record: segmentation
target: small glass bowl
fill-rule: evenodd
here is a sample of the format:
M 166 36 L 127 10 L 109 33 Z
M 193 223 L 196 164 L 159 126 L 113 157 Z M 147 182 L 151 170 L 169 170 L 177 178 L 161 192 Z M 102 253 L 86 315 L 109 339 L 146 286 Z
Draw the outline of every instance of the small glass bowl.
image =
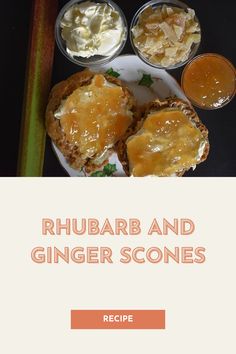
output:
M 147 8 L 151 6 L 151 7 L 155 9 L 161 6 L 166 5 L 171 7 L 175 7 L 180 8 L 186 11 L 190 7 L 181 1 L 177 0 L 165 0 L 167 1 L 159 0 L 152 0 L 143 5 L 136 13 L 133 18 L 131 23 L 130 32 L 130 38 L 131 44 L 135 53 L 142 61 L 151 66 L 160 69 L 172 70 L 183 66 L 196 55 L 200 45 L 200 42 L 192 45 L 191 51 L 189 56 L 187 60 L 175 64 L 170 66 L 164 66 L 153 63 L 148 60 L 139 50 L 135 45 L 132 30 L 134 26 L 138 23 L 139 17 Z M 200 36 L 201 34 L 201 30 L 200 23 L 198 19 L 195 14 L 195 19 L 199 26 L 200 30 Z
M 223 56 L 219 54 L 211 53 L 206 53 L 197 56 L 190 61 L 186 66 L 183 71 L 181 79 L 181 86 L 185 94 L 192 103 L 195 106 L 201 109 L 208 110 L 213 110 L 221 108 L 225 106 L 232 101 L 235 96 L 236 92 L 236 70 L 234 66 L 228 59 Z M 193 65 L 199 65 L 199 62 L 208 58 L 215 60 L 224 65 L 225 71 L 223 67 L 217 71 L 220 73 L 224 73 L 224 79 L 226 76 L 225 74 L 226 66 L 229 71 L 231 79 L 229 80 L 234 83 L 234 88 L 228 93 L 228 97 L 221 103 L 215 104 L 215 106 L 211 106 L 201 103 L 201 98 L 197 99 L 192 97 L 186 85 L 186 76 L 192 68 Z M 198 82 L 200 87 L 206 82 L 206 73 L 202 79 L 202 82 Z M 196 94 L 197 90 L 194 90 L 195 95 Z M 211 65 L 210 67 L 212 67 L 212 63 Z M 216 80 L 216 78 L 213 79 Z
M 64 56 L 72 62 L 83 67 L 89 67 L 106 64 L 111 61 L 121 53 L 126 43 L 128 35 L 128 26 L 126 18 L 123 12 L 118 5 L 111 0 L 91 0 L 91 2 L 96 3 L 105 3 L 107 4 L 119 13 L 120 16 L 123 23 L 124 29 L 124 38 L 122 42 L 117 47 L 116 51 L 110 56 L 95 55 L 88 58 L 71 56 L 66 49 L 66 44 L 65 40 L 61 37 L 61 21 L 64 16 L 64 14 L 68 11 L 70 7 L 77 4 L 81 4 L 89 0 L 71 0 L 62 8 L 57 18 L 55 26 L 55 37 L 58 47 Z

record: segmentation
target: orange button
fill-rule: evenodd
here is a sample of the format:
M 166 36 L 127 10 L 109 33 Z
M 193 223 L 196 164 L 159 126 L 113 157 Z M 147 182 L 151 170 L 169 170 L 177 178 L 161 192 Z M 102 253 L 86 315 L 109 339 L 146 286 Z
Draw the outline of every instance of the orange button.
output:
M 165 329 L 165 310 L 71 310 L 71 329 Z

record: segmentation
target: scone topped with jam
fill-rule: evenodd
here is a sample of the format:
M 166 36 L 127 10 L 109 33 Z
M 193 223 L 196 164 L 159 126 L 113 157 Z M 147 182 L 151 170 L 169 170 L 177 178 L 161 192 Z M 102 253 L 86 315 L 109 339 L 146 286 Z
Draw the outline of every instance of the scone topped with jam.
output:
M 169 177 L 172 176 L 181 176 L 188 170 L 206 159 L 209 150 L 208 133 L 206 127 L 202 124 L 197 115 L 188 103 L 176 98 L 171 98 L 163 101 L 157 100 L 150 103 L 142 119 L 130 129 L 123 141 L 118 144 L 118 154 L 127 175 L 138 177 L 149 176 Z
M 135 101 L 130 91 L 123 85 L 121 81 L 109 75 L 96 73 L 86 70 L 72 76 L 68 79 L 55 86 L 52 90 L 46 114 L 46 127 L 49 135 L 53 141 L 63 154 L 71 166 L 76 169 L 81 169 L 85 167 L 88 172 L 92 171 L 106 162 L 114 146 L 124 135 L 133 122 L 135 110 Z

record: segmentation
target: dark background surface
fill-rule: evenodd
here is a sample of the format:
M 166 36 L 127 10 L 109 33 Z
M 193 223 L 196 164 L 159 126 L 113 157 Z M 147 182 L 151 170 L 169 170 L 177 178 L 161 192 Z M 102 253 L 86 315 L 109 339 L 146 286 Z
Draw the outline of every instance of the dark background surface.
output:
M 1 79 L 3 103 L 3 119 L 1 144 L 3 144 L 0 171 L 0 176 L 16 176 L 16 170 L 20 129 L 21 114 L 27 53 L 28 37 L 32 0 L 5 2 L 3 6 L 4 13 L 2 26 L 3 32 L 3 46 L 1 54 Z M 236 176 L 236 98 L 231 103 L 219 110 L 207 111 L 196 109 L 201 119 L 208 129 L 211 148 L 210 154 L 206 162 L 198 166 L 194 172 L 188 172 L 187 176 Z M 198 54 L 206 52 L 214 52 L 223 55 L 236 64 L 235 16 L 236 12 L 236 1 L 190 0 L 186 3 L 195 10 L 202 26 L 202 42 Z M 64 58 L 56 47 L 55 55 L 52 85 L 78 71 L 78 67 Z M 44 168 L 44 176 L 67 176 L 51 149 L 50 141 L 47 139 Z M 116 0 L 117 4 L 123 9 L 129 24 L 137 9 L 147 1 L 141 0 Z M 170 72 L 179 81 L 183 69 L 179 69 Z M 123 53 L 133 53 L 128 40 Z M 59 7 L 63 6 L 67 1 L 59 0 Z

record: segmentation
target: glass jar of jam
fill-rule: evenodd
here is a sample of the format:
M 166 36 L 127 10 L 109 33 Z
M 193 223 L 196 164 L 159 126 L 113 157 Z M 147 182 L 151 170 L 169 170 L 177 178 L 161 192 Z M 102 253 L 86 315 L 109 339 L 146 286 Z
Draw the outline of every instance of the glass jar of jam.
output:
M 221 108 L 232 100 L 236 92 L 236 71 L 232 63 L 222 56 L 217 54 L 203 54 L 193 59 L 185 68 L 182 75 L 181 84 L 184 92 L 194 105 L 200 108 L 211 110 Z

